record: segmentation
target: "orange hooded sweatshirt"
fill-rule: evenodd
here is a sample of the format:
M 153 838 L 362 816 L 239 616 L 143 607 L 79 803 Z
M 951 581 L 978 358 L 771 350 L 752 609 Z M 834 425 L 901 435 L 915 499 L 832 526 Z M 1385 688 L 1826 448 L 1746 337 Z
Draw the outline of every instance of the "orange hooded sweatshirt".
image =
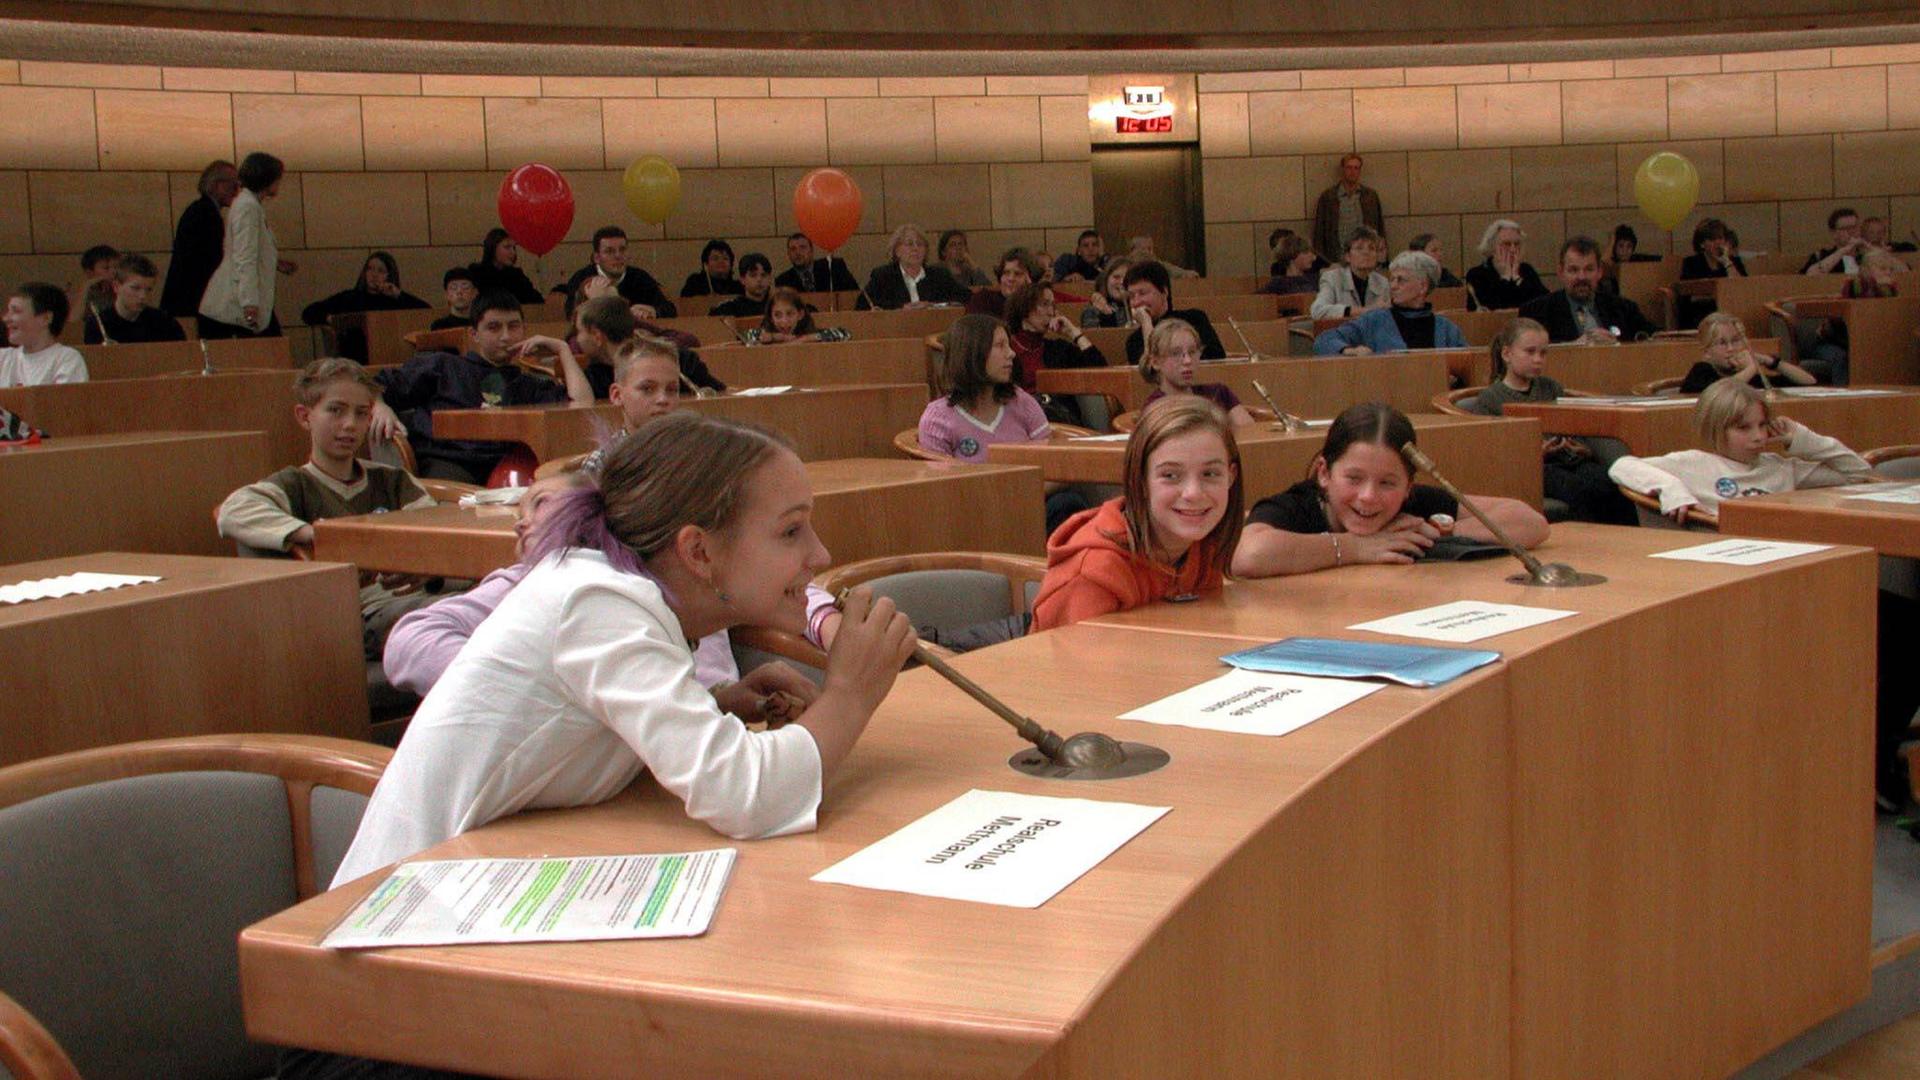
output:
M 1123 498 L 1118 498 L 1074 515 L 1059 526 L 1048 541 L 1048 569 L 1034 603 L 1032 629 L 1039 632 L 1112 612 L 1123 611 L 1171 596 L 1220 589 L 1223 579 L 1215 563 L 1215 545 L 1207 541 L 1193 547 L 1179 568 L 1168 567 L 1130 550 L 1127 524 L 1122 512 Z

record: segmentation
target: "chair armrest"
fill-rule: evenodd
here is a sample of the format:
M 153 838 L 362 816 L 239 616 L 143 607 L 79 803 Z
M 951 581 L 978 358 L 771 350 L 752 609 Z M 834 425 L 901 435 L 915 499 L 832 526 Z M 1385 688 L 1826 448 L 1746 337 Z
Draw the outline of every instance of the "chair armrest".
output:
M 730 638 L 737 644 L 791 660 L 822 671 L 827 669 L 826 653 L 803 637 L 785 631 L 767 627 L 750 626 L 732 628 Z
M 7 994 L 0 992 L 0 1064 L 18 1080 L 80 1080 L 80 1075 L 70 1059 L 58 1042 L 36 1018 Z

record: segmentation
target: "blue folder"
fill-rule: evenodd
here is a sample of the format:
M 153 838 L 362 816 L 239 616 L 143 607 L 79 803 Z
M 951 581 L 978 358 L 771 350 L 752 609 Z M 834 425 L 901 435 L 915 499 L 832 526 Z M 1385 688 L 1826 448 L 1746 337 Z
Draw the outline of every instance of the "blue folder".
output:
M 1296 637 L 1223 656 L 1222 660 L 1235 668 L 1263 672 L 1346 678 L 1381 678 L 1415 687 L 1430 687 L 1443 684 L 1468 672 L 1501 659 L 1495 651 L 1318 638 Z

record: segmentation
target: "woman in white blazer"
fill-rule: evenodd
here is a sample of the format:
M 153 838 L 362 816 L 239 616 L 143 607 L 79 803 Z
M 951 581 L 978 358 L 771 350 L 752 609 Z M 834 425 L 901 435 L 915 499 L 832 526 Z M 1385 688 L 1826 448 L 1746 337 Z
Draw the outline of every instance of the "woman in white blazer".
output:
M 277 195 L 284 168 L 282 161 L 272 155 L 256 151 L 246 156 L 238 170 L 242 189 L 229 207 L 226 220 L 223 258 L 203 296 L 198 313 L 199 336 L 205 340 L 255 336 L 280 336 L 280 328 L 274 313 L 276 274 L 279 261 L 276 243 L 262 204 Z
M 1344 264 L 1331 267 L 1322 272 L 1316 297 L 1309 310 L 1315 320 L 1344 318 L 1361 314 L 1364 310 L 1387 307 L 1389 303 L 1389 282 L 1378 270 L 1384 248 L 1384 240 L 1376 230 L 1363 226 L 1354 230 L 1348 239 Z M 1367 283 L 1363 296 L 1358 282 Z

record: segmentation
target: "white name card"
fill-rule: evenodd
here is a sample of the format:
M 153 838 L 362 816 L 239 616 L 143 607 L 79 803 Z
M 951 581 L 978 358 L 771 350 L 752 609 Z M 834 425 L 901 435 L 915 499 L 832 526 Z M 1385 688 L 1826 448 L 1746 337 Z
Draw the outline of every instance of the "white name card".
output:
M 1286 734 L 1383 688 L 1381 683 L 1237 670 L 1123 714 L 1120 719 L 1268 736 Z
M 1038 908 L 1166 813 L 1169 808 L 1083 799 L 1040 796 L 975 789 L 812 877 L 814 881 L 1015 907 Z
M 1574 611 L 1474 601 L 1459 601 L 1353 625 L 1349 629 L 1457 643 L 1472 642 L 1575 615 Z
M 1745 566 L 1754 566 L 1826 550 L 1830 545 L 1734 538 L 1653 554 L 1654 558 Z

